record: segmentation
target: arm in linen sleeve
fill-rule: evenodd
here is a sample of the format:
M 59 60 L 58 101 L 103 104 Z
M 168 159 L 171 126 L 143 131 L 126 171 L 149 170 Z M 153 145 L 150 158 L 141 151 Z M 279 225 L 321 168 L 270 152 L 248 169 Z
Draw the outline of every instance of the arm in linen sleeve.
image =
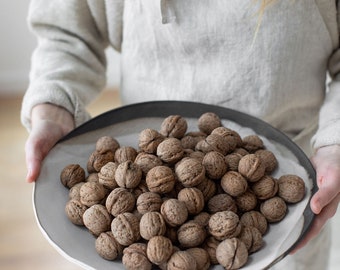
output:
M 21 113 L 21 121 L 26 128 L 30 130 L 30 116 L 32 108 L 37 104 L 46 103 L 51 103 L 65 108 L 74 116 L 76 127 L 87 120 L 89 116 L 85 108 L 88 103 L 93 100 L 106 83 L 106 66 L 105 49 L 108 45 L 106 17 L 104 1 L 100 0 L 91 1 L 79 0 L 32 0 L 30 6 L 28 16 L 28 22 L 32 31 L 37 37 L 38 44 L 32 56 L 30 78 L 30 84 L 24 96 Z

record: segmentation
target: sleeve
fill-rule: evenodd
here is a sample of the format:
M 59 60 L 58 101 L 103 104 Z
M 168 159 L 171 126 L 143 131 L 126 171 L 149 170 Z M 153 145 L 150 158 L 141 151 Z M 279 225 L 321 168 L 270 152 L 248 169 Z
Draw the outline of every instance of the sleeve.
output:
M 21 121 L 28 131 L 31 127 L 30 118 L 32 108 L 37 104 L 50 103 L 62 106 L 74 115 L 76 127 L 91 117 L 86 111 L 86 105 L 95 98 L 105 85 L 106 81 L 106 66 L 105 49 L 108 45 L 106 17 L 104 1 L 66 0 L 31 0 L 28 15 L 28 23 L 31 30 L 37 37 L 37 46 L 32 55 L 29 87 L 24 95 L 21 112 Z
M 313 137 L 311 141 L 312 147 L 315 150 L 321 147 L 329 145 L 338 144 L 340 145 L 340 56 L 339 39 L 340 17 L 339 13 L 340 9 L 340 1 L 337 1 L 337 8 L 338 10 L 337 15 L 338 27 L 337 36 L 338 40 L 337 41 L 338 47 L 331 56 L 329 60 L 329 71 L 330 79 L 327 90 L 325 96 L 324 102 L 320 110 L 319 117 L 319 123 L 317 131 Z

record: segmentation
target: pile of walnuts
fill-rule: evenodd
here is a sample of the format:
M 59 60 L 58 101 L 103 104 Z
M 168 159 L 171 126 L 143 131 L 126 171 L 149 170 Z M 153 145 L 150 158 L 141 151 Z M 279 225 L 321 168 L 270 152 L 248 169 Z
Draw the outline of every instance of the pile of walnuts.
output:
M 279 165 L 275 155 L 267 149 L 259 136 L 251 135 L 241 138 L 237 132 L 222 125 L 220 118 L 214 113 L 209 112 L 201 115 L 198 121 L 198 130 L 188 132 L 187 121 L 179 115 L 171 115 L 164 119 L 159 130 L 147 129 L 140 131 L 137 150 L 130 146 L 121 146 L 117 140 L 108 136 L 100 137 L 96 142 L 95 148 L 88 159 L 86 170 L 78 164 L 69 164 L 62 171 L 60 177 L 62 184 L 69 189 L 69 199 L 65 208 L 66 213 L 71 222 L 77 225 L 84 226 L 96 237 L 95 247 L 99 255 L 108 260 L 121 259 L 124 266 L 128 269 L 150 269 L 155 265 L 162 269 L 208 269 L 211 265 L 220 264 L 226 269 L 238 269 L 247 263 L 248 255 L 257 251 L 263 246 L 263 237 L 268 230 L 269 223 L 278 222 L 284 218 L 287 212 L 287 205 L 301 201 L 305 194 L 304 180 L 295 175 L 283 175 L 276 180 L 272 175 Z

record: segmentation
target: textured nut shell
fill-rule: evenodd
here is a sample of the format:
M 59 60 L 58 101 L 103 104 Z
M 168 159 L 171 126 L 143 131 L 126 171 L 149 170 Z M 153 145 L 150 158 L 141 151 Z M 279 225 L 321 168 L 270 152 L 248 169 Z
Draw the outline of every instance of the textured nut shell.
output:
M 203 226 L 202 226 L 195 222 L 191 221 L 190 221 L 181 225 L 177 233 L 178 240 L 181 246 L 185 248 L 197 247 L 203 243 L 206 237 L 206 231 Z
M 133 194 L 124 188 L 115 188 L 115 189 L 111 191 L 106 200 L 105 205 L 109 213 L 116 217 L 117 216 L 122 213 L 126 212 L 130 212 L 134 209 L 135 203 L 135 198 Z
M 69 194 L 68 193 L 70 201 L 72 199 L 74 199 L 80 201 L 80 190 L 81 186 L 85 183 L 83 182 L 79 182 L 81 183 L 78 183 L 71 188 L 70 187 Z
M 250 211 L 256 208 L 258 201 L 256 196 L 252 191 L 248 189 L 247 191 L 235 198 L 236 204 L 239 210 L 245 212 Z
M 162 205 L 161 206 L 161 213 L 165 220 L 167 224 L 174 227 L 182 224 L 187 220 L 188 216 L 188 212 L 185 203 L 180 201 L 177 199 L 169 199 L 165 201 L 164 201 Z
M 99 180 L 98 173 L 96 172 L 92 173 L 90 173 L 86 178 L 86 182 L 99 182 Z
M 164 220 L 162 215 L 158 212 L 147 212 L 141 217 L 139 227 L 140 225 L 140 231 L 141 237 L 147 240 L 151 239 L 154 236 L 160 235 L 164 235 L 166 231 L 166 224 Z
M 140 152 L 136 157 L 135 162 L 141 169 L 144 175 L 146 175 L 150 169 L 157 166 L 161 166 L 163 163 L 160 158 L 153 154 L 149 154 L 144 152 Z
M 122 262 L 126 269 L 133 270 L 151 270 L 152 268 L 152 264 L 148 259 L 146 253 L 146 244 L 144 243 L 134 243 L 124 249 L 123 253 Z
M 226 173 L 228 168 L 224 155 L 223 156 L 220 152 L 212 151 L 207 153 L 206 153 L 203 159 L 202 163 L 205 168 L 206 174 L 209 178 L 214 179 L 219 179 Z
M 248 188 L 248 183 L 246 179 L 239 173 L 235 171 L 229 171 L 225 174 L 224 174 L 222 178 L 220 183 L 223 190 L 228 194 L 235 197 L 240 195 L 244 193 Z
M 197 268 L 197 270 L 208 270 L 210 266 L 210 258 L 208 252 L 202 248 L 196 247 L 192 248 L 190 248 L 186 250 L 191 256 L 193 256 L 196 262 Z
M 259 136 L 255 135 L 248 135 L 243 138 L 243 146 L 241 146 L 249 152 L 249 153 L 253 153 L 258 150 L 264 148 L 264 145 L 262 140 Z
M 278 190 L 278 184 L 277 180 L 272 177 L 268 175 L 266 175 L 263 177 L 258 181 L 253 184 L 251 189 L 257 197 L 257 198 L 261 200 L 265 200 L 275 196 Z
M 231 238 L 236 237 L 238 236 L 241 230 L 241 225 L 239 221 L 239 218 L 237 214 L 231 211 L 221 211 L 211 215 L 208 225 L 208 229 L 210 234 L 216 238 L 218 240 L 223 240 L 227 238 Z
M 160 211 L 161 205 L 163 202 L 160 195 L 158 193 L 150 192 L 147 192 L 140 194 L 136 202 L 137 209 L 139 213 L 144 214 L 147 212 L 156 211 Z
M 190 149 L 194 150 L 197 143 L 200 141 L 205 139 L 207 135 L 205 133 L 201 132 L 190 132 L 186 134 L 185 135 L 181 140 L 182 147 L 185 149 Z
M 280 221 L 285 217 L 287 210 L 287 206 L 283 199 L 279 197 L 273 197 L 263 202 L 260 206 L 260 210 L 263 215 L 264 215 L 268 222 L 276 222 Z
M 86 182 L 81 186 L 80 191 L 80 202 L 85 205 L 89 207 L 93 205 L 101 203 L 107 194 L 107 192 L 105 188 L 100 183 L 94 182 Z
M 215 195 L 217 188 L 216 183 L 210 179 L 206 178 L 198 185 L 194 187 L 199 188 L 197 189 L 201 190 L 201 191 L 204 197 L 205 202 L 207 202 Z
M 159 265 L 166 262 L 170 257 L 172 255 L 173 249 L 172 243 L 170 239 L 166 237 L 162 236 L 154 236 L 148 241 L 147 246 L 147 251 L 146 251 L 148 259 L 153 263 L 157 265 Z
M 279 178 L 278 182 L 279 188 L 278 195 L 288 203 L 296 203 L 302 200 L 305 194 L 305 184 L 303 180 L 303 179 L 296 175 L 284 175 Z
M 218 262 L 216 256 L 216 251 L 218 244 L 219 246 L 220 241 L 219 241 L 212 236 L 207 238 L 203 245 L 203 247 L 208 253 L 210 260 L 211 264 L 215 265 L 219 263 Z
M 219 263 L 226 269 L 238 269 L 245 265 L 248 259 L 248 252 L 246 247 L 244 243 L 240 240 L 236 238 L 232 238 L 230 239 L 226 239 L 219 244 L 216 250 L 216 257 Z
M 137 155 L 137 150 L 134 148 L 130 146 L 121 146 L 121 147 L 117 149 L 114 155 L 114 160 L 119 164 L 129 160 L 132 161 L 134 161 Z
M 173 253 L 169 260 L 167 264 L 167 270 L 186 270 L 197 269 L 196 261 L 195 259 L 189 252 L 185 251 L 177 251 Z
M 66 187 L 69 188 L 71 188 L 78 183 L 86 181 L 85 180 L 85 170 L 78 164 L 70 164 L 65 167 L 64 168 L 61 173 L 60 176 L 61 183 Z
M 175 173 L 177 177 L 178 180 L 182 183 L 184 187 L 192 187 L 196 186 L 202 182 L 205 178 L 205 169 L 201 162 L 194 158 L 185 157 L 187 158 L 184 158 L 176 164 L 175 169 Z
M 183 189 L 179 191 L 177 198 L 179 200 L 184 202 L 190 215 L 194 215 L 199 213 L 203 210 L 204 206 L 204 199 L 203 194 L 199 189 L 195 188 L 183 188 Z
M 206 133 L 206 134 L 210 134 L 215 128 L 222 126 L 221 120 L 219 116 L 215 113 L 211 112 L 206 112 L 208 113 L 204 113 L 199 117 L 198 122 L 198 127 L 200 131 Z
M 118 165 L 116 163 L 112 162 L 108 162 L 101 168 L 98 174 L 98 179 L 99 183 L 106 187 L 110 189 L 114 189 L 114 188 L 118 187 L 118 185 L 115 179 L 115 173 Z
M 187 130 L 187 124 L 186 119 L 179 115 L 170 115 L 164 119 L 161 125 L 160 132 L 163 136 L 167 137 L 171 137 L 181 139 L 185 134 Z
M 108 136 L 102 136 L 97 140 L 95 148 L 99 153 L 104 153 L 108 151 L 110 151 L 113 153 L 120 147 L 119 143 L 115 138 Z
M 175 138 L 166 138 L 158 145 L 157 150 L 156 152 L 158 157 L 163 161 L 170 164 L 173 164 L 177 162 L 182 158 L 184 154 L 184 150 L 179 139 Z
M 266 170 L 265 170 L 267 174 L 271 174 L 277 167 L 278 166 L 278 162 L 275 156 L 271 151 L 263 149 L 262 149 L 255 151 L 255 154 L 259 156 L 264 164 L 265 164 Z
M 98 204 L 97 204 L 92 206 L 85 211 L 83 215 L 83 220 L 84 224 L 89 231 L 94 235 L 97 236 L 101 233 L 110 230 L 110 226 L 112 218 L 111 217 L 104 205 Z
M 261 232 L 255 227 L 253 227 L 243 226 L 240 235 L 237 237 L 243 242 L 244 242 L 247 248 L 249 253 L 252 253 L 258 251 L 263 245 L 263 240 Z
M 229 171 L 238 171 L 238 168 L 239 162 L 242 157 L 242 155 L 238 153 L 232 153 L 227 155 L 226 154 L 225 158 L 228 168 Z
M 264 176 L 265 172 L 265 167 L 260 158 L 260 157 L 254 154 L 249 154 L 244 156 L 243 156 L 239 162 L 238 171 L 251 182 L 255 182 L 259 180 Z
M 175 175 L 172 169 L 166 166 L 156 166 L 149 171 L 146 176 L 146 182 L 148 189 L 152 192 L 161 193 L 165 193 L 169 192 L 174 189 L 175 182 L 176 180 Z
M 238 147 L 242 147 L 243 143 L 242 139 L 239 134 L 235 131 L 231 129 L 224 127 L 217 127 L 210 133 L 212 134 L 216 134 L 221 136 L 225 138 L 228 143 L 230 152 L 231 151 L 233 151 Z
M 127 212 L 120 214 L 115 218 L 112 221 L 111 226 L 111 230 L 115 238 L 121 245 L 126 246 L 130 245 L 135 242 L 136 242 L 140 239 L 139 224 L 139 220 L 134 214 Z
M 266 219 L 263 214 L 262 214 L 258 211 L 253 210 L 253 211 L 246 212 L 240 217 L 240 221 L 244 226 L 253 227 L 257 228 L 261 233 L 263 236 L 266 232 L 268 227 L 268 223 Z
M 102 167 L 107 163 L 110 162 L 114 162 L 114 153 L 113 153 L 110 151 L 105 152 L 101 153 L 97 151 L 94 151 L 90 156 L 87 163 L 87 171 L 90 173 L 99 172 Z
M 204 227 L 206 227 L 208 225 L 210 217 L 210 214 L 207 212 L 200 212 L 198 215 L 194 216 L 193 221 Z
M 115 179 L 118 185 L 119 186 L 125 188 L 134 188 L 138 186 L 141 181 L 142 177 L 142 171 L 141 169 L 138 165 L 133 162 L 129 160 L 126 161 L 121 163 L 120 163 L 117 168 L 115 174 Z
M 205 139 L 198 142 L 195 149 L 202 152 L 207 153 L 211 151 L 214 151 L 219 152 L 223 155 L 227 155 L 230 151 L 230 149 L 229 145 L 224 137 L 216 134 L 209 134 Z
M 231 211 L 235 213 L 237 212 L 237 208 L 235 200 L 229 195 L 224 193 L 220 194 L 218 194 L 213 196 L 208 202 L 207 206 L 209 213 L 214 213 L 224 211 Z
M 122 255 L 123 251 L 123 247 L 116 240 L 113 235 L 111 231 L 107 231 L 109 232 L 102 232 L 97 238 L 95 242 L 95 248 L 98 254 L 102 257 L 107 260 L 115 260 L 117 257 Z
M 149 129 L 149 128 L 141 131 L 139 135 L 138 146 L 140 150 L 146 153 L 153 154 L 155 154 L 157 150 L 158 145 L 163 141 L 164 137 L 163 135 L 162 135 L 157 131 L 153 129 Z
M 73 224 L 78 225 L 84 225 L 83 219 L 83 215 L 84 213 L 87 209 L 87 207 L 80 202 L 81 201 L 74 199 L 70 199 L 66 204 L 65 208 L 65 212 L 68 218 Z

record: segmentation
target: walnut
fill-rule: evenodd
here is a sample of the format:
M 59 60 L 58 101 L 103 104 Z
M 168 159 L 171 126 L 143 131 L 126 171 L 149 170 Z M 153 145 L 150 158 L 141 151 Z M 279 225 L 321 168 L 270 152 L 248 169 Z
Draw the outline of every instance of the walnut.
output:
M 161 206 L 161 213 L 168 225 L 173 226 L 173 227 L 178 226 L 182 224 L 187 220 L 188 216 L 188 211 L 184 202 L 180 201 L 177 199 L 172 198 L 172 199 L 165 200 Z
M 209 178 L 214 179 L 219 179 L 227 172 L 228 166 L 225 159 L 224 154 L 223 156 L 220 152 L 212 151 L 207 153 L 206 153 L 203 159 L 202 163 L 205 168 L 206 174 Z
M 209 134 L 216 128 L 222 126 L 221 120 L 219 116 L 215 113 L 211 112 L 205 112 L 207 113 L 203 113 L 198 119 L 198 127 L 200 131 L 206 133 L 204 134 Z
M 237 208 L 235 200 L 229 195 L 224 193 L 220 194 L 218 194 L 213 196 L 208 202 L 207 206 L 209 213 L 214 213 L 222 211 L 231 211 L 235 213 L 237 212 Z
M 201 183 L 196 186 L 195 187 L 199 189 L 202 192 L 205 202 L 209 201 L 215 194 L 217 189 L 216 184 L 215 182 L 210 179 L 206 178 L 201 182 Z
M 186 270 L 197 269 L 196 261 L 195 259 L 189 252 L 185 251 L 175 251 L 171 256 L 167 264 L 167 270 Z
M 285 202 L 282 198 L 278 197 L 273 197 L 261 203 L 260 208 L 261 213 L 264 215 L 267 220 L 267 221 L 271 223 L 280 221 L 285 217 L 287 210 L 287 206 Z
M 192 256 L 193 256 L 196 262 L 197 268 L 197 270 L 208 270 L 210 266 L 210 258 L 208 252 L 202 248 L 196 247 L 192 248 L 188 248 L 186 251 Z
M 247 180 L 251 182 L 255 182 L 259 180 L 264 176 L 265 172 L 265 166 L 257 155 L 253 154 L 249 154 L 244 156 L 243 156 L 239 162 L 238 170 L 243 176 L 247 178 Z
M 65 212 L 68 218 L 73 224 L 78 225 L 84 225 L 83 220 L 83 215 L 85 211 L 86 211 L 88 207 L 82 204 L 79 200 L 73 199 L 72 199 L 68 201 L 65 207 Z
M 237 148 L 232 152 L 235 153 L 242 155 L 240 156 L 244 156 L 250 153 L 245 149 L 241 147 Z
M 109 136 L 102 136 L 96 141 L 96 145 L 95 147 L 96 151 L 100 153 L 104 153 L 108 151 L 110 151 L 113 153 L 120 147 L 119 143 L 116 139 Z
M 167 137 L 171 137 L 175 138 L 180 139 L 184 136 L 187 130 L 187 124 L 186 119 L 179 115 L 170 115 L 164 119 L 161 125 L 160 132 L 163 136 Z
M 161 166 L 163 163 L 160 158 L 153 154 L 149 154 L 144 152 L 140 152 L 136 157 L 135 161 L 134 162 L 140 167 L 142 171 L 144 176 L 148 173 L 148 171 L 154 167 L 159 166 Z
M 264 148 L 264 145 L 262 139 L 257 135 L 248 135 L 243 138 L 243 146 L 241 146 L 249 152 L 249 153 L 253 153 L 258 150 Z
M 99 177 L 97 172 L 92 172 L 94 173 L 90 173 L 86 178 L 86 182 L 98 182 L 99 184 Z
M 215 265 L 219 263 L 218 262 L 216 256 L 216 251 L 218 244 L 219 246 L 220 241 L 211 236 L 207 238 L 203 245 L 204 250 L 206 250 L 209 256 L 211 264 Z
M 160 235 L 164 235 L 166 231 L 166 224 L 164 220 L 162 215 L 158 212 L 148 212 L 144 214 L 143 215 L 140 220 L 140 231 L 141 237 L 147 240 L 151 239 L 154 236 Z
M 104 205 L 98 204 L 97 204 L 92 206 L 85 211 L 83 215 L 83 221 L 85 226 L 93 235 L 98 236 L 103 232 L 109 231 L 112 218 L 111 217 Z
M 146 182 L 148 189 L 152 192 L 161 193 L 161 194 L 169 192 L 174 189 L 175 182 L 176 180 L 175 175 L 172 169 L 166 166 L 157 166 L 149 170 L 146 176 Z
M 257 228 L 261 233 L 263 235 L 267 232 L 268 224 L 266 219 L 264 216 L 264 215 L 257 211 L 253 210 L 248 212 L 243 213 L 241 217 L 240 216 L 240 221 L 244 226 L 253 227 Z
M 180 190 L 177 197 L 179 201 L 183 201 L 185 204 L 188 210 L 189 215 L 194 215 L 199 213 L 203 210 L 204 206 L 204 200 L 203 193 L 198 189 L 194 187 L 192 188 L 184 188 Z
M 111 189 L 118 187 L 118 185 L 115 179 L 115 173 L 118 166 L 116 163 L 112 162 L 108 162 L 102 167 L 97 175 L 98 175 L 98 179 L 99 183 L 103 185 L 105 187 Z
M 135 205 L 135 198 L 133 194 L 126 189 L 124 188 L 115 188 L 115 189 L 111 191 L 106 200 L 105 205 L 110 214 L 111 214 L 116 217 L 120 214 L 125 212 L 129 212 L 133 210 Z
M 229 171 L 225 174 L 224 174 L 222 178 L 220 183 L 223 190 L 228 194 L 235 197 L 245 193 L 248 188 L 248 183 L 246 179 L 239 173 L 235 171 Z
M 190 132 L 186 134 L 185 135 L 181 140 L 182 147 L 185 149 L 190 149 L 194 150 L 197 143 L 200 141 L 205 139 L 207 135 L 205 133 L 197 131 L 198 132 Z
M 146 153 L 153 154 L 155 154 L 157 150 L 158 145 L 164 140 L 164 136 L 159 133 L 158 131 L 151 129 L 145 129 L 139 133 L 139 140 L 138 145 L 140 150 Z
M 152 192 L 147 192 L 143 193 L 138 196 L 136 204 L 138 212 L 142 214 L 144 214 L 147 212 L 156 211 L 160 211 L 161 205 L 163 201 L 162 201 L 161 197 L 158 193 Z
M 207 212 L 200 212 L 200 213 L 193 217 L 193 221 L 198 223 L 200 225 L 204 227 L 206 227 L 208 224 L 210 218 L 210 214 Z
M 238 269 L 245 265 L 248 259 L 248 252 L 246 247 L 244 243 L 240 240 L 236 238 L 232 238 L 230 239 L 226 239 L 220 243 L 217 247 L 216 252 L 216 257 L 219 263 L 226 269 Z
M 255 227 L 251 226 L 242 226 L 242 228 L 241 232 L 238 237 L 246 246 L 249 253 L 252 253 L 258 251 L 263 245 L 263 240 L 261 232 Z
M 296 175 L 283 175 L 279 178 L 278 183 L 278 195 L 288 203 L 296 203 L 300 201 L 304 198 L 305 192 L 305 184 L 303 180 L 303 179 Z
M 144 243 L 133 243 L 124 249 L 123 253 L 122 262 L 125 268 L 131 270 L 151 270 L 152 268 L 152 264 L 147 257 L 146 251 L 147 247 L 148 246 Z
M 241 230 L 241 226 L 238 215 L 235 213 L 231 211 L 220 211 L 222 212 L 218 212 L 211 215 L 208 226 L 209 233 L 213 236 L 218 240 L 223 240 L 227 238 L 231 238 L 236 237 L 238 236 Z
M 211 151 L 215 151 L 220 152 L 223 156 L 227 155 L 230 151 L 229 145 L 224 137 L 220 135 L 216 134 L 210 134 L 203 140 L 199 141 L 196 145 L 195 150 L 201 151 L 205 153 L 207 153 Z
M 114 153 L 110 151 L 105 152 L 101 153 L 97 151 L 93 151 L 95 152 L 92 152 L 87 162 L 87 169 L 88 173 L 95 173 L 99 172 L 102 167 L 107 163 L 110 162 L 114 162 Z
M 210 133 L 212 134 L 216 134 L 221 136 L 225 138 L 229 146 L 229 151 L 234 151 L 237 147 L 241 147 L 243 146 L 243 142 L 242 139 L 239 134 L 235 131 L 231 129 L 224 127 L 217 127 Z
M 81 186 L 85 183 L 83 182 L 82 182 L 75 184 L 71 189 L 70 187 L 69 194 L 68 193 L 70 201 L 72 199 L 74 199 L 80 201 L 80 190 Z
M 203 226 L 200 225 L 196 222 L 190 221 L 181 225 L 178 230 L 177 233 L 178 240 L 180 244 L 183 248 L 189 248 L 196 247 L 202 244 L 204 241 L 206 237 L 206 231 Z
M 66 187 L 69 188 L 71 188 L 78 183 L 86 181 L 85 180 L 85 170 L 78 164 L 70 164 L 65 167 L 64 168 L 61 173 L 60 176 L 61 183 Z
M 115 175 L 115 179 L 118 185 L 118 186 L 126 188 L 134 188 L 138 186 L 141 181 L 142 177 L 142 171 L 140 167 L 136 164 L 130 160 L 128 160 L 119 164 L 116 170 Z
M 111 221 L 111 230 L 115 238 L 120 244 L 124 246 L 128 246 L 135 242 L 136 242 L 140 239 L 139 224 L 139 220 L 134 214 L 127 212 L 119 214 L 119 215 Z
M 162 264 L 168 261 L 168 260 L 172 254 L 173 250 L 172 242 L 169 238 L 162 236 L 154 236 L 148 241 L 147 246 L 147 256 L 150 261 L 155 264 L 158 265 Z
M 239 162 L 242 157 L 242 155 L 238 153 L 232 153 L 225 156 L 225 160 L 227 164 L 229 172 L 230 171 L 238 171 L 238 168 Z
M 163 161 L 170 164 L 173 164 L 177 162 L 182 158 L 184 154 L 184 150 L 179 139 L 175 138 L 166 138 L 158 145 L 157 150 L 157 156 Z
M 185 157 L 187 158 L 184 158 L 176 164 L 175 169 L 175 173 L 177 177 L 178 180 L 182 183 L 184 187 L 192 187 L 196 186 L 202 182 L 205 178 L 205 169 L 201 162 L 194 158 Z
M 265 164 L 266 169 L 265 170 L 267 174 L 271 174 L 277 167 L 278 166 L 278 162 L 275 156 L 271 151 L 263 149 L 262 149 L 255 151 L 255 154 L 259 156 L 264 164 Z
M 101 203 L 105 198 L 107 194 L 107 190 L 104 187 L 104 186 L 99 183 L 95 182 L 86 182 L 81 186 L 80 191 L 80 202 L 85 205 L 89 207 L 93 205 Z
M 114 260 L 123 254 L 123 247 L 116 240 L 113 235 L 111 231 L 107 231 L 109 232 L 104 232 L 100 233 L 100 234 L 95 241 L 95 248 L 98 254 L 102 257 L 107 260 Z
M 134 148 L 130 146 L 121 146 L 121 147 L 117 149 L 114 156 L 114 160 L 119 164 L 129 160 L 132 161 L 134 161 L 137 155 L 137 150 Z
M 261 200 L 265 200 L 275 196 L 278 190 L 278 184 L 277 180 L 272 177 L 268 175 L 266 175 L 263 177 L 258 181 L 253 184 L 251 188 L 254 193 L 257 197 L 257 198 Z
M 247 191 L 240 195 L 235 198 L 236 204 L 239 210 L 243 212 L 251 211 L 252 210 L 256 208 L 258 201 L 256 196 L 249 188 Z

